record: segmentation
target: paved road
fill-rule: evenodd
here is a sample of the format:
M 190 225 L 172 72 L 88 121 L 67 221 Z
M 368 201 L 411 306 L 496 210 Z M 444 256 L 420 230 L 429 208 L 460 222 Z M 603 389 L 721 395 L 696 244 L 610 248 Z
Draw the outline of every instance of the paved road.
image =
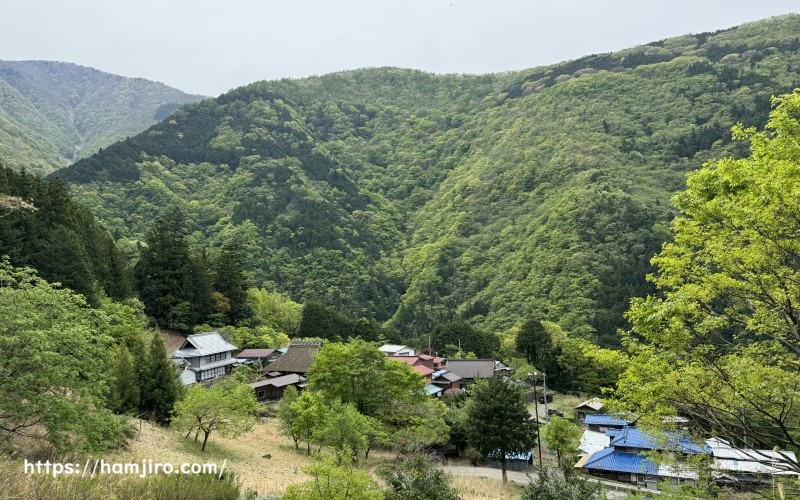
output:
M 502 480 L 502 471 L 496 468 L 455 465 L 448 465 L 443 468 L 450 474 L 463 477 L 482 477 L 491 479 Z M 617 498 L 626 498 L 627 494 L 621 491 L 615 491 L 616 488 L 624 488 L 636 491 L 635 487 L 592 478 L 587 478 L 588 480 L 602 483 L 605 488 L 606 497 L 610 499 Z M 510 481 L 520 484 L 527 484 L 538 476 L 533 472 L 507 471 L 507 476 Z M 649 491 L 649 493 L 661 494 L 659 492 L 655 492 Z

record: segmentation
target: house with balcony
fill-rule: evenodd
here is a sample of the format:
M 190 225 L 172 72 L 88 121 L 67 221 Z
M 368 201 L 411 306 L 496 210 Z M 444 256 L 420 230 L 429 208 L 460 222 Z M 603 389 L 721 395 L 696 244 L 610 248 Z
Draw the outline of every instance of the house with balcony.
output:
M 172 353 L 172 361 L 182 367 L 181 381 L 185 385 L 209 381 L 230 374 L 233 368 L 240 361 L 233 357 L 233 352 L 239 349 L 228 342 L 216 331 L 206 333 L 190 335 L 186 338 L 181 347 Z

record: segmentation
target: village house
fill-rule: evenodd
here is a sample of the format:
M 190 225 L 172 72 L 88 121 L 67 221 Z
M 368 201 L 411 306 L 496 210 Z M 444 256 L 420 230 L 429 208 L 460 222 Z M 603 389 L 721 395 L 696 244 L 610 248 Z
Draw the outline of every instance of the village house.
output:
M 628 425 L 620 429 L 611 428 L 605 432 L 610 438 L 609 447 L 582 456 L 575 466 L 588 474 L 604 478 L 633 484 L 655 490 L 659 481 L 667 480 L 674 484 L 689 483 L 695 484 L 698 477 L 697 471 L 688 466 L 682 466 L 686 456 L 704 454 L 704 448 L 687 437 L 676 433 L 650 434 Z M 676 461 L 670 465 L 657 464 L 647 458 L 644 453 L 654 451 L 667 453 Z
M 286 388 L 290 386 L 296 387 L 300 392 L 304 387 L 305 378 L 295 373 L 289 374 L 255 382 L 248 384 L 253 388 L 257 401 L 272 401 L 281 399 Z
M 489 359 L 461 359 L 457 360 L 447 360 L 446 369 L 458 376 L 462 378 L 462 387 L 466 387 L 477 379 L 482 378 L 491 378 L 495 372 L 495 360 Z
M 719 438 L 711 438 L 706 441 L 705 449 L 712 457 L 711 467 L 716 481 L 721 484 L 737 487 L 749 485 L 762 485 L 769 484 L 775 475 L 796 478 L 800 477 L 797 458 L 793 452 L 781 450 L 762 450 L 732 447 L 727 441 Z
M 248 364 L 257 368 L 259 371 L 264 369 L 268 364 L 280 357 L 283 353 L 276 349 L 271 349 L 258 348 L 254 349 L 244 349 L 234 357 L 243 364 Z
M 388 356 L 415 356 L 415 350 L 410 347 L 402 345 L 385 344 L 378 348 L 380 351 Z
M 604 433 L 611 429 L 620 430 L 635 423 L 635 419 L 621 415 L 601 414 L 587 414 L 585 418 L 584 422 L 588 429 L 592 431 Z
M 442 369 L 433 373 L 431 377 L 433 384 L 439 387 L 444 391 L 462 391 L 462 379 L 458 374 Z
M 588 400 L 581 403 L 575 407 L 575 412 L 578 417 L 579 422 L 584 422 L 587 415 L 592 414 L 599 414 L 603 413 L 605 406 L 603 402 L 598 398 L 593 398 Z
M 205 382 L 231 373 L 232 369 L 239 361 L 233 357 L 233 353 L 238 348 L 224 340 L 218 332 L 214 331 L 205 333 L 190 335 L 185 340 L 179 349 L 172 353 L 173 362 L 184 368 L 181 378 L 183 385 L 188 385 L 199 382 Z
M 276 360 L 267 365 L 266 370 L 269 375 L 283 375 L 292 373 L 295 374 L 305 376 L 321 348 L 321 342 L 317 341 L 310 341 L 296 340 L 291 342 L 285 353 Z

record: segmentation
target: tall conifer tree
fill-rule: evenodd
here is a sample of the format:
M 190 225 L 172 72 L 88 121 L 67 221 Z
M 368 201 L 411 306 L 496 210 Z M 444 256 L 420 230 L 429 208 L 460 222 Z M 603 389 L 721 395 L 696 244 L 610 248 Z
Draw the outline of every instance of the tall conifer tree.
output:
M 141 393 L 139 409 L 143 413 L 159 423 L 169 423 L 171 416 L 171 412 L 175 403 L 181 396 L 181 387 L 173 364 L 168 357 L 166 348 L 160 333 L 155 331 L 151 342 L 148 359 L 141 374 L 142 376 L 140 383 Z

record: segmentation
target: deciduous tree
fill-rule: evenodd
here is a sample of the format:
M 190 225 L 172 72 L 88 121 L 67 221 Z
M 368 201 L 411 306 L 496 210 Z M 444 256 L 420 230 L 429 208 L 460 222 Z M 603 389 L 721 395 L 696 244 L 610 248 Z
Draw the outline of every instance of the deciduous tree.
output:
M 661 294 L 634 300 L 627 315 L 634 328 L 627 341 L 634 355 L 630 367 L 621 377 L 618 390 L 627 407 L 658 421 L 661 416 L 679 414 L 688 417 L 694 430 L 703 435 L 719 434 L 735 446 L 766 449 L 800 447 L 800 325 L 800 216 L 800 142 L 800 92 L 776 99 L 766 132 L 735 127 L 734 137 L 750 141 L 750 156 L 742 159 L 728 158 L 708 163 L 688 176 L 687 189 L 673 200 L 682 213 L 673 223 L 675 237 L 654 260 L 659 272 L 652 277 Z M 778 460 L 777 467 L 799 471 L 795 462 Z
M 239 381 L 234 378 L 229 378 L 206 388 L 198 384 L 193 385 L 188 391 L 184 399 L 176 403 L 172 425 L 177 428 L 188 430 L 187 437 L 195 430 L 195 442 L 200 432 L 204 435 L 201 450 L 204 451 L 209 437 L 213 431 L 217 431 L 220 435 L 228 437 L 236 437 L 251 429 L 255 422 L 254 414 L 257 404 L 252 388 L 247 384 Z
M 69 290 L 56 287 L 39 278 L 32 269 L 12 267 L 6 257 L 0 263 L 0 353 L 3 361 L 0 365 L 0 443 L 16 436 L 26 436 L 46 440 L 62 451 L 73 449 L 102 450 L 116 443 L 121 436 L 121 424 L 106 406 L 106 393 L 113 384 L 114 340 L 109 334 L 108 320 L 102 312 L 88 307 L 83 297 Z

